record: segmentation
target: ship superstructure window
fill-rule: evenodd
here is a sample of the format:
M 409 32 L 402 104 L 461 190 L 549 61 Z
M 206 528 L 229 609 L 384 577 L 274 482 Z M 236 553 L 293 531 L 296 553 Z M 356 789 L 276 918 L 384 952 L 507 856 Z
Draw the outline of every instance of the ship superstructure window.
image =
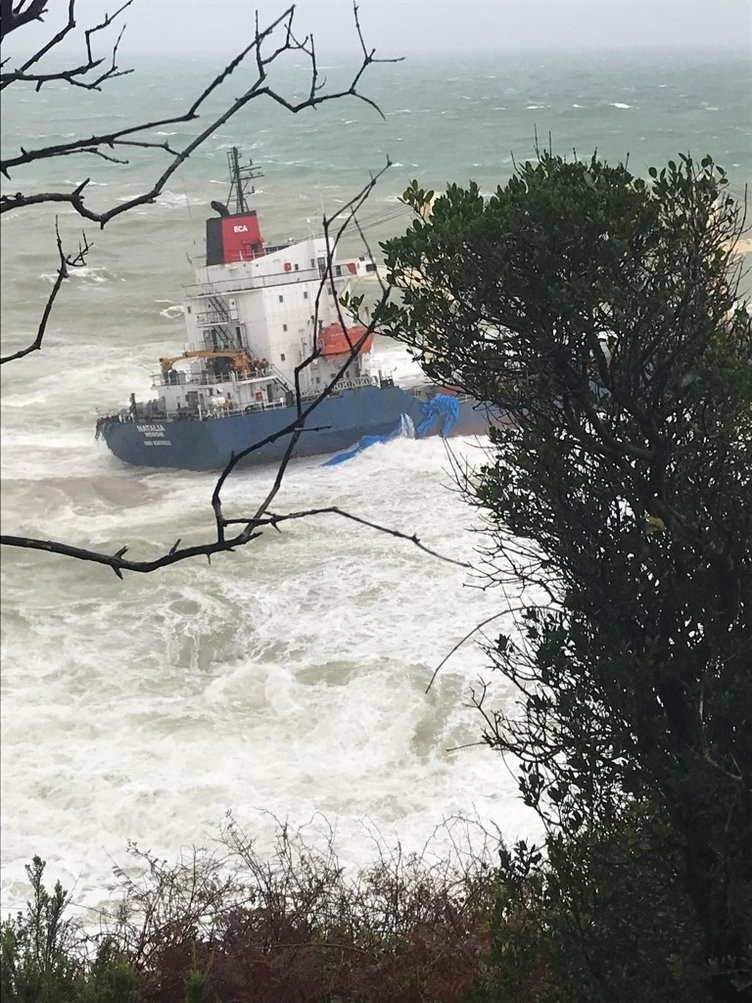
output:
M 288 328 L 287 324 L 282 324 L 283 332 L 287 332 Z
M 283 295 L 279 295 L 278 299 L 281 304 L 284 300 L 284 299 Z
M 303 293 L 303 297 L 304 299 L 308 299 L 309 297 L 308 291 L 304 291 Z
M 284 362 L 286 357 L 284 353 L 281 353 L 280 358 L 282 362 Z

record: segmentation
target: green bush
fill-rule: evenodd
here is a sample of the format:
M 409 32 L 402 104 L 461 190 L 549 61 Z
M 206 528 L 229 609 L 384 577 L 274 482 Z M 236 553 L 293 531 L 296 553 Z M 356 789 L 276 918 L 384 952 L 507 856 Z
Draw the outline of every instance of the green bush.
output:
M 42 883 L 46 862 L 35 856 L 26 870 L 33 895 L 24 910 L 4 921 L 0 928 L 0 998 L 3 1003 L 136 1003 L 135 971 L 110 937 L 104 937 L 94 946 L 77 922 L 66 916 L 70 896 L 57 881 L 51 894 Z

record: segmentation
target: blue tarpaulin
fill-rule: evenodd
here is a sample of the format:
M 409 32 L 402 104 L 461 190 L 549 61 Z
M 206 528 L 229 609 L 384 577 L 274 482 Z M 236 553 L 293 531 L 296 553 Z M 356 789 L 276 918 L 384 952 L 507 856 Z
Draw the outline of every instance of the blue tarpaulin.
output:
M 445 394 L 438 394 L 421 405 L 423 417 L 415 429 L 409 415 L 403 414 L 400 422 L 392 432 L 386 434 L 365 436 L 352 449 L 333 456 L 322 465 L 337 465 L 354 457 L 374 444 L 386 442 L 400 436 L 420 438 L 432 434 L 439 434 L 446 439 L 451 433 L 459 419 L 460 405 L 457 397 Z
M 380 435 L 371 435 L 363 437 L 353 449 L 332 457 L 322 465 L 336 465 L 352 458 L 371 446 L 378 443 L 383 443 L 400 436 L 411 437 L 415 434 L 412 421 L 408 415 L 402 413 L 400 422 L 391 433 Z
M 415 429 L 415 435 L 419 438 L 429 434 L 437 421 L 441 421 L 442 425 L 439 434 L 445 438 L 449 436 L 457 423 L 459 417 L 460 405 L 457 397 L 444 394 L 438 394 L 422 404 L 422 409 L 424 417 Z

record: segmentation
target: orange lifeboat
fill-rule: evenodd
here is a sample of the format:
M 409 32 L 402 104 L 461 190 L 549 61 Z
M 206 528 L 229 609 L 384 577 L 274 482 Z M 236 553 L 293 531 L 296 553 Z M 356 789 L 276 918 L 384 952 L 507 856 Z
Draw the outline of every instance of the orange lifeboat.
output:
M 345 329 L 340 323 L 336 322 L 321 329 L 318 335 L 318 342 L 323 356 L 332 356 L 350 353 L 355 345 L 359 345 L 358 354 L 367 354 L 373 345 L 374 333 L 370 332 L 364 339 L 368 328 L 359 324 Z

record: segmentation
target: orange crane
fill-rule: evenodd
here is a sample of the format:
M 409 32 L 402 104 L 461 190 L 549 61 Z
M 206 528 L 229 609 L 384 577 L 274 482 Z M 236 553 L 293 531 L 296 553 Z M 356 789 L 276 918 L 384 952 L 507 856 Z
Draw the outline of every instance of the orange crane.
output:
M 192 358 L 229 358 L 233 369 L 238 372 L 240 378 L 247 378 L 253 361 L 245 350 L 214 350 L 207 349 L 186 351 L 179 355 L 171 357 L 164 357 L 159 360 L 164 372 L 172 368 L 175 362 Z

